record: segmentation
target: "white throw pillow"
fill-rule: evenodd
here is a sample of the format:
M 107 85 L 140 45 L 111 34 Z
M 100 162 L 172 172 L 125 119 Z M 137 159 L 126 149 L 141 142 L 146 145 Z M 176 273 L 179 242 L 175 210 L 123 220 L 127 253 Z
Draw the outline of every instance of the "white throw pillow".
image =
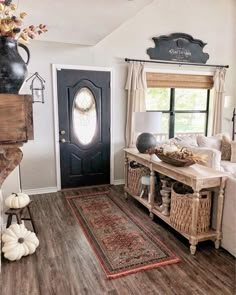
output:
M 220 151 L 221 149 L 221 138 L 217 137 L 219 136 L 214 136 L 208 137 L 199 135 L 198 137 L 197 135 L 197 140 L 198 146 L 202 147 L 206 147 L 215 149 Z
M 189 146 L 193 146 L 197 147 L 198 145 L 196 136 L 179 136 L 175 138 L 177 141 L 183 145 L 185 144 Z

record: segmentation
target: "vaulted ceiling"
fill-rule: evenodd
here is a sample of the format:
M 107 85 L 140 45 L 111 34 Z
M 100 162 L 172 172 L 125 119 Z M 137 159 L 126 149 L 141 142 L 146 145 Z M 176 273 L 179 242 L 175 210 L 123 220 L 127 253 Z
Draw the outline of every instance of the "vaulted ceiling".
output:
M 150 4 L 154 0 L 66 0 L 55 0 L 57 1 L 43 0 L 38 1 L 30 0 L 19 0 L 18 11 L 24 11 L 28 14 L 24 21 L 24 25 L 38 24 L 42 23 L 47 25 L 49 31 L 36 39 L 40 40 L 77 44 L 84 45 L 94 45 L 111 33 L 125 22 L 134 16 L 146 6 Z

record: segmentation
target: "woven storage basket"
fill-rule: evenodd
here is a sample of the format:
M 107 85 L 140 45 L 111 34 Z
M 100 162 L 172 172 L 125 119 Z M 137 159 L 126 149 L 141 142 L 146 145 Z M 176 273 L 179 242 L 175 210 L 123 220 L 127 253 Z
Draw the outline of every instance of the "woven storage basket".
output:
M 171 225 L 178 230 L 187 234 L 191 234 L 192 212 L 192 204 L 193 194 L 182 194 L 176 193 L 175 188 L 176 182 L 172 187 L 171 196 L 171 200 L 170 221 Z M 199 208 L 199 212 L 197 220 L 198 220 L 197 225 L 197 233 L 203 233 L 208 231 L 210 224 L 211 202 L 211 191 L 200 191 Z
M 138 196 L 140 195 L 142 190 L 141 177 L 144 176 L 149 175 L 150 173 L 149 169 L 143 166 L 136 168 L 131 168 L 129 162 L 128 175 L 128 188 L 131 194 Z

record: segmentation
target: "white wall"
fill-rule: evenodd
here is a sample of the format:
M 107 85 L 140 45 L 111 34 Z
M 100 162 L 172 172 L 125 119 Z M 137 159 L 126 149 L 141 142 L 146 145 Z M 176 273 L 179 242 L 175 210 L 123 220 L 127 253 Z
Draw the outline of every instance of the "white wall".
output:
M 22 179 L 22 185 L 24 189 L 30 189 L 50 187 L 56 187 L 53 120 L 52 83 L 51 63 L 60 64 L 103 66 L 114 67 L 114 97 L 113 138 L 115 155 L 114 159 L 116 180 L 123 178 L 123 156 L 122 149 L 124 145 L 124 135 L 126 96 L 124 88 L 126 73 L 126 65 L 123 60 L 124 57 L 149 59 L 146 53 L 147 48 L 154 47 L 151 37 L 177 32 L 185 32 L 208 43 L 204 50 L 210 54 L 209 64 L 229 64 L 230 68 L 227 72 L 226 95 L 236 95 L 235 83 L 236 79 L 235 62 L 235 25 L 234 20 L 236 16 L 234 7 L 235 0 L 201 0 L 197 1 L 187 0 L 160 0 L 147 7 L 101 42 L 96 47 L 82 47 L 68 44 L 32 41 L 30 47 L 32 58 L 29 67 L 29 72 L 38 71 L 46 81 L 46 105 L 34 104 L 34 120 L 35 140 L 27 143 L 23 148 L 24 158 L 21 165 Z M 224 130 L 228 131 L 231 125 L 224 121 Z
M 223 122 L 223 132 L 226 132 L 230 134 L 231 137 L 232 133 L 232 118 L 233 110 L 236 106 L 236 66 L 235 68 L 236 61 L 235 57 L 236 45 L 236 1 L 233 1 L 232 14 L 234 16 L 233 20 L 232 37 L 232 47 L 231 56 L 233 63 L 231 64 L 232 74 L 232 78 L 231 80 L 227 79 L 232 83 L 232 88 L 230 87 L 226 88 L 226 96 L 230 96 L 226 98 L 225 99 L 224 103 Z

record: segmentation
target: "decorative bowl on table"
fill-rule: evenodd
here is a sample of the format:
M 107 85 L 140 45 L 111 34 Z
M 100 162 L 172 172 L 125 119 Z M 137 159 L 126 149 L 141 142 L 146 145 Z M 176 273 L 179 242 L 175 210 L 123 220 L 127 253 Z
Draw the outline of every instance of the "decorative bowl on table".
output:
M 170 157 L 172 156 L 163 155 L 165 154 L 160 154 L 156 153 L 157 157 L 164 162 L 175 166 L 181 167 L 185 167 L 190 166 L 196 163 L 195 161 L 186 159 L 177 159 Z
M 164 162 L 175 166 L 181 167 L 185 167 L 190 166 L 200 161 L 203 162 L 205 161 L 205 157 L 206 156 L 193 154 L 194 153 L 186 148 L 181 147 L 181 148 L 175 145 L 166 145 L 159 147 L 149 150 L 149 154 L 156 154 L 157 157 Z

